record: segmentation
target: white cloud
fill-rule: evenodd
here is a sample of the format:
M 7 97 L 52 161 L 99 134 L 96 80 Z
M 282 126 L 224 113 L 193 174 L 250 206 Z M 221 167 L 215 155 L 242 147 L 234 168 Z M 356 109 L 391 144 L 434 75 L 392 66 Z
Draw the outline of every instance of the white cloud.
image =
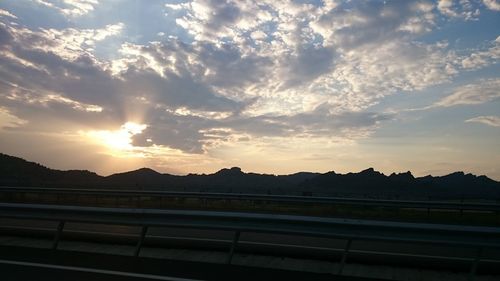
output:
M 464 122 L 473 122 L 482 123 L 487 125 L 496 127 L 500 127 L 500 117 L 498 116 L 479 116 L 467 120 Z
M 488 8 L 495 11 L 500 11 L 500 3 L 496 0 L 483 0 L 484 5 Z
M 357 4 L 354 8 L 341 6 L 327 12 L 320 13 L 309 23 L 313 30 L 322 36 L 326 44 L 334 44 L 346 49 L 377 45 L 382 42 L 407 36 L 408 34 L 413 35 L 431 31 L 435 26 L 435 16 L 432 4 L 428 2 L 410 1 L 399 1 L 383 3 L 384 2 L 369 1 Z
M 363 110 L 376 103 L 383 97 L 401 91 L 412 91 L 449 81 L 458 73 L 456 54 L 449 51 L 446 42 L 431 44 L 420 43 L 412 37 L 432 30 L 436 24 L 435 10 L 432 2 L 421 1 L 381 2 L 363 2 L 353 6 L 330 2 L 318 7 L 308 4 L 291 3 L 286 1 L 229 1 L 227 5 L 219 1 L 193 1 L 182 5 L 186 15 L 178 19 L 178 23 L 194 36 L 195 44 L 191 70 L 203 67 L 206 71 L 202 77 L 205 82 L 215 87 L 218 92 L 230 98 L 252 97 L 257 100 L 244 112 L 249 115 L 270 114 L 295 114 L 311 110 L 320 104 L 327 102 L 341 111 Z M 234 10 L 233 17 L 224 17 L 226 9 Z M 205 52 L 208 42 L 212 43 L 210 52 Z M 165 67 L 172 64 L 159 63 Z M 224 64 L 217 65 L 223 58 Z
M 452 18 L 461 18 L 467 20 L 476 20 L 480 13 L 479 9 L 472 4 L 470 0 L 462 0 L 458 1 L 454 0 L 439 0 L 437 7 L 442 14 Z
M 461 62 L 461 66 L 466 69 L 470 69 L 473 70 L 485 67 L 494 64 L 500 60 L 500 35 L 495 40 L 491 42 L 489 47 L 485 50 L 476 50 L 464 58 L 463 58 Z
M 171 4 L 167 3 L 166 5 L 165 3 L 165 7 L 166 7 L 173 10 L 179 10 L 187 8 L 189 6 L 185 3 Z
M 46 29 L 40 28 L 37 32 L 24 27 L 13 27 L 0 23 L 12 35 L 14 40 L 20 45 L 24 47 L 30 46 L 28 48 L 48 52 L 52 52 L 66 59 L 74 60 L 80 57 L 84 54 L 93 58 L 93 52 L 96 42 L 101 41 L 110 36 L 119 35 L 125 25 L 123 23 L 111 24 L 99 29 L 77 29 L 73 28 L 57 29 Z
M 453 0 L 439 0 L 437 7 L 440 12 L 446 15 L 455 17 L 459 15 L 452 9 L 454 2 Z
M 94 10 L 95 6 L 99 4 L 99 0 L 64 0 L 60 1 L 42 0 L 34 0 L 39 4 L 55 9 L 65 16 L 72 17 L 77 17 L 85 15 Z
M 56 94 L 50 94 L 43 97 L 37 99 L 36 102 L 46 105 L 49 103 L 58 103 L 67 105 L 71 107 L 76 110 L 79 110 L 89 112 L 102 112 L 103 108 L 99 106 L 95 105 L 88 104 L 84 104 Z
M 494 100 L 500 98 L 500 79 L 489 79 L 487 80 L 483 80 L 476 83 L 466 85 L 458 88 L 450 95 L 437 102 L 434 106 L 447 107 L 459 105 L 469 105 L 480 104 Z
M 18 19 L 16 18 L 18 17 L 8 11 L 1 9 L 0 10 L 0 17 L 9 17 L 14 19 Z
M 4 128 L 8 128 L 19 127 L 27 123 L 27 121 L 19 118 L 16 116 L 10 113 L 7 109 L 0 106 L 0 129 Z
M 252 39 L 256 41 L 265 39 L 269 36 L 267 34 L 260 30 L 255 30 L 257 31 L 253 31 L 250 35 Z

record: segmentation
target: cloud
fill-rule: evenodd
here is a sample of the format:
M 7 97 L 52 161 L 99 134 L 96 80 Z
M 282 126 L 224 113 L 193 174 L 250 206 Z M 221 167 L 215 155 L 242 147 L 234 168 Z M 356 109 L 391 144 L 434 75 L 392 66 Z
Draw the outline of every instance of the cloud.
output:
M 200 116 L 186 115 L 173 112 L 159 114 L 150 112 L 148 128 L 142 133 L 134 136 L 134 145 L 142 146 L 163 145 L 191 153 L 201 153 L 214 146 L 222 143 L 231 142 L 242 137 L 254 140 L 261 138 L 273 137 L 284 138 L 301 136 L 302 137 L 340 137 L 353 140 L 368 137 L 380 122 L 392 119 L 393 115 L 367 112 L 359 113 L 348 112 L 340 114 L 330 112 L 329 105 L 325 104 L 320 106 L 311 112 L 288 116 L 259 116 L 253 117 L 233 116 L 217 119 L 208 118 Z
M 421 34 L 432 31 L 436 27 L 438 12 L 431 1 L 405 1 L 365 2 L 350 5 L 343 3 L 319 5 L 288 3 L 282 1 L 238 2 L 191 1 L 174 7 L 185 12 L 178 19 L 178 24 L 193 36 L 193 45 L 198 48 L 194 53 L 198 64 L 206 69 L 204 80 L 215 88 L 218 93 L 230 98 L 252 97 L 257 99 L 247 110 L 247 114 L 294 114 L 312 109 L 325 102 L 337 105 L 339 111 L 363 110 L 375 104 L 383 97 L 402 91 L 416 91 L 452 80 L 464 66 L 471 67 L 464 56 L 461 61 L 456 52 L 449 50 L 448 42 L 425 43 L 414 40 Z M 471 17 L 475 15 L 476 4 L 463 1 L 457 4 L 457 9 L 471 11 Z M 236 11 L 231 18 L 224 16 L 223 9 L 232 9 Z M 487 65 L 477 63 L 476 70 Z
M 488 8 L 495 11 L 500 11 L 500 3 L 496 0 L 483 0 L 484 5 Z
M 123 62 L 123 67 L 117 75 L 131 86 L 125 91 L 130 92 L 139 92 L 151 102 L 159 103 L 171 109 L 178 107 L 185 107 L 199 110 L 223 112 L 238 112 L 245 106 L 245 102 L 238 102 L 224 96 L 217 92 L 214 86 L 227 87 L 249 81 L 252 76 L 259 73 L 251 57 L 241 59 L 239 51 L 224 47 L 216 49 L 211 43 L 192 47 L 173 39 L 162 43 L 158 43 L 147 46 L 128 44 L 122 46 L 121 52 L 127 57 L 123 60 L 119 60 L 115 63 Z
M 285 67 L 286 71 L 283 75 L 284 81 L 283 83 L 285 88 L 293 87 L 303 83 L 309 82 L 326 73 L 331 72 L 334 66 L 335 51 L 331 48 L 308 46 L 299 49 L 294 56 L 287 58 L 287 62 L 283 63 Z
M 184 107 L 206 111 L 227 112 L 239 111 L 243 104 L 239 103 L 227 98 L 218 95 L 208 86 L 201 82 L 197 81 L 196 77 L 188 75 L 179 75 L 173 72 L 166 72 L 164 78 L 155 73 L 143 71 L 129 70 L 120 77 L 126 80 L 124 84 L 129 89 L 123 89 L 128 92 L 135 93 L 141 93 L 149 101 L 161 105 L 165 105 L 167 108 L 174 109 L 178 107 Z
M 437 7 L 442 14 L 452 18 L 461 18 L 466 20 L 470 20 L 477 19 L 480 13 L 478 8 L 473 5 L 470 1 L 466 0 L 459 1 L 449 0 L 439 0 Z
M 77 17 L 85 15 L 94 10 L 95 6 L 99 4 L 99 0 L 63 0 L 59 1 L 41 0 L 34 0 L 41 5 L 54 9 L 58 11 L 62 14 L 69 17 Z
M 25 124 L 27 120 L 23 120 L 14 115 L 13 115 L 6 109 L 2 107 L 0 107 L 0 129 L 5 128 L 13 128 L 21 126 Z
M 476 83 L 466 85 L 455 89 L 452 94 L 442 99 L 433 105 L 433 107 L 448 107 L 460 105 L 471 105 L 480 104 L 495 100 L 500 98 L 500 79 L 490 79 L 486 80 L 482 80 Z
M 2 93 L 0 100 L 3 105 L 7 106 L 12 113 L 22 119 L 27 120 L 27 125 L 18 129 L 47 130 L 61 129 L 72 122 L 81 125 L 98 125 L 98 119 L 105 121 L 115 120 L 119 119 L 120 112 L 118 86 L 118 80 L 110 75 L 93 55 L 91 51 L 85 49 L 83 45 L 86 38 L 100 39 L 104 37 L 99 30 L 95 31 L 85 30 L 81 33 L 73 29 L 65 29 L 56 31 L 41 29 L 34 31 L 21 26 L 16 28 L 0 23 L 0 28 L 6 36 L 2 36 L 6 42 L 0 49 L 0 60 L 2 64 L 0 71 Z M 108 30 L 104 28 L 102 32 Z
M 18 46 L 33 51 L 42 51 L 46 53 L 55 53 L 59 56 L 65 59 L 74 60 L 84 55 L 93 57 L 93 49 L 98 41 L 101 41 L 111 36 L 119 35 L 125 25 L 122 23 L 111 24 L 99 29 L 77 29 L 73 28 L 57 29 L 52 28 L 48 29 L 41 28 L 36 31 L 29 29 L 25 27 L 13 26 L 0 22 L 0 27 L 4 32 L 9 34 Z M 16 51 L 12 48 L 11 52 Z
M 116 34 L 122 29 L 122 24 L 109 25 L 102 29 L 92 30 L 85 30 L 65 29 L 61 31 L 57 30 L 42 30 L 35 32 L 25 28 L 19 29 L 2 29 L 5 40 L 13 40 L 3 54 L 12 68 L 17 70 L 5 75 L 10 81 L 28 88 L 37 88 L 26 84 L 39 82 L 43 88 L 50 92 L 61 94 L 70 99 L 86 103 L 116 106 L 117 99 L 126 99 L 130 96 L 119 97 L 120 93 L 138 94 L 147 97 L 153 102 L 167 103 L 172 107 L 185 106 L 212 111 L 234 111 L 241 107 L 236 102 L 216 95 L 211 88 L 196 79 L 190 69 L 186 69 L 181 65 L 172 69 L 159 70 L 159 73 L 149 72 L 140 65 L 141 61 L 146 68 L 151 68 L 153 63 L 165 63 L 161 58 L 163 54 L 155 49 L 136 46 L 136 54 L 130 54 L 126 63 L 127 67 L 117 77 L 108 72 L 110 65 L 99 61 L 86 46 L 93 45 L 97 41 Z M 23 81 L 22 76 L 28 72 L 34 81 Z M 169 50 L 172 55 L 181 48 Z M 19 63 L 24 65 L 23 69 L 19 69 Z
M 500 116 L 479 116 L 467 120 L 464 122 L 473 122 L 482 123 L 487 125 L 496 127 L 500 127 Z
M 234 25 L 239 19 L 241 15 L 241 11 L 238 5 L 231 1 L 225 1 L 209 0 L 205 1 L 192 1 L 184 7 L 189 7 L 187 15 L 176 20 L 178 24 L 188 30 L 198 38 L 201 39 L 217 38 L 221 36 L 229 36 L 234 34 L 229 26 Z
M 13 19 L 17 19 L 17 16 L 16 16 L 8 11 L 1 9 L 0 10 L 0 17 L 8 17 Z
M 193 51 L 199 59 L 199 61 L 207 70 L 205 77 L 207 83 L 219 88 L 227 88 L 242 87 L 249 84 L 253 84 L 262 81 L 269 69 L 273 64 L 272 59 L 266 56 L 260 56 L 254 53 L 244 54 L 240 48 L 232 44 L 223 44 L 218 46 L 212 43 L 201 43 L 194 46 Z
M 416 34 L 429 31 L 435 26 L 435 16 L 433 13 L 432 5 L 428 2 L 406 1 L 389 1 L 385 2 L 367 1 L 359 4 L 354 7 L 344 4 L 318 16 L 317 19 L 311 22 L 311 27 L 323 37 L 327 44 L 333 44 L 348 49 L 363 47 L 367 45 L 376 44 L 410 34 Z
M 476 50 L 461 60 L 461 66 L 465 69 L 474 70 L 482 68 L 496 63 L 500 58 L 500 36 L 499 36 L 489 44 L 490 46 L 484 50 Z
M 119 16 L 94 23 L 93 29 L 86 26 L 83 15 L 93 16 L 103 12 L 98 1 L 39 1 L 39 3 L 70 17 L 80 17 L 81 25 L 68 19 L 67 27 L 30 27 L 0 18 L 0 86 L 3 94 L 0 101 L 10 115 L 27 121 L 14 130 L 63 131 L 71 127 L 81 127 L 86 131 L 112 131 L 129 122 L 148 125 L 145 129 L 131 137 L 135 146 L 151 149 L 161 147 L 189 153 L 209 153 L 211 148 L 244 140 L 258 143 L 267 138 L 279 139 L 283 142 L 293 138 L 343 139 L 353 141 L 369 137 L 382 122 L 394 119 L 393 115 L 370 109 L 386 97 L 403 92 L 414 92 L 451 81 L 461 71 L 479 69 L 496 62 L 497 45 L 457 52 L 445 41 L 424 41 L 421 36 L 437 29 L 441 15 L 445 8 L 459 16 L 455 6 L 438 8 L 430 1 L 370 1 L 345 3 L 326 1 L 318 5 L 286 1 L 187 1 L 183 3 L 153 6 L 159 10 L 155 17 L 166 17 L 177 24 L 164 29 L 160 39 L 156 26 L 149 35 L 146 26 L 136 27 L 147 34 L 135 35 L 131 21 L 113 21 Z M 477 97 L 458 89 L 451 98 L 443 99 L 437 106 L 471 103 L 496 98 L 496 94 L 489 94 L 497 84 L 487 87 L 486 97 Z M 106 49 L 105 54 L 95 51 Z M 460 7 L 467 7 L 462 0 Z

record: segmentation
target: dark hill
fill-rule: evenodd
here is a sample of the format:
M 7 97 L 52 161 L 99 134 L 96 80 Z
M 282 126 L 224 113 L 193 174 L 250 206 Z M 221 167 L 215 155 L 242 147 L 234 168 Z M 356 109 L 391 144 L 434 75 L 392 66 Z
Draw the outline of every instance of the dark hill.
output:
M 101 181 L 104 186 L 114 187 L 131 188 L 135 187 L 140 188 L 151 188 L 158 189 L 166 185 L 171 185 L 171 181 L 177 177 L 173 175 L 167 174 L 162 174 L 152 169 L 148 168 L 142 168 L 137 170 L 121 173 L 117 173 L 106 177 Z
M 61 171 L 48 168 L 37 163 L 29 162 L 23 159 L 0 153 L 0 185 L 7 186 L 25 186 L 97 188 L 141 189 L 181 191 L 231 192 L 238 193 L 259 193 L 297 195 L 332 196 L 414 199 L 426 199 L 430 197 L 444 199 L 476 198 L 481 199 L 500 199 L 500 183 L 485 176 L 478 176 L 458 172 L 443 176 L 428 176 L 416 178 L 410 172 L 395 174 L 387 176 L 371 168 L 356 173 L 338 174 L 333 171 L 321 174 L 317 173 L 301 172 L 289 175 L 275 175 L 252 173 L 246 173 L 237 167 L 221 170 L 212 174 L 192 174 L 181 176 L 160 173 L 148 168 L 143 168 L 133 171 L 115 174 L 105 177 L 100 176 L 92 172 L 77 170 Z
M 290 184 L 294 185 L 298 185 L 303 182 L 310 179 L 322 174 L 318 173 L 306 172 L 299 172 L 297 173 L 296 173 L 288 175 L 279 175 L 278 177 L 283 179 L 286 181 Z
M 0 184 L 3 185 L 23 186 L 48 185 L 65 185 L 78 186 L 85 185 L 85 186 L 98 184 L 102 177 L 93 172 L 85 170 L 73 170 L 63 171 L 51 169 L 34 162 L 29 162 L 21 158 L 15 157 L 0 153 Z

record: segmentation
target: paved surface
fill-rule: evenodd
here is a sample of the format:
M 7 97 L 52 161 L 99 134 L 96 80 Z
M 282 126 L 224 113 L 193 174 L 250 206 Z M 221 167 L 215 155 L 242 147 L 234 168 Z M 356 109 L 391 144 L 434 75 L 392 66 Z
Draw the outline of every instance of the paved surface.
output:
M 386 241 L 372 241 L 354 240 L 349 253 L 348 262 L 352 262 L 401 267 L 411 267 L 455 271 L 467 271 L 470 267 L 477 254 L 477 249 L 468 247 L 453 247 L 445 245 L 420 244 Z M 346 244 L 346 239 L 336 239 L 276 234 L 243 232 L 238 243 L 238 252 L 260 255 L 275 254 L 293 258 L 339 261 Z M 153 248 L 201 249 L 207 252 L 220 251 L 227 251 L 234 232 L 228 231 L 188 229 L 165 227 L 149 227 L 144 245 Z M 71 223 L 66 223 L 60 246 L 64 247 L 72 240 L 113 244 L 121 244 L 136 245 L 141 230 L 140 227 L 127 226 Z M 37 221 L 0 219 L 0 234 L 15 237 L 47 237 L 47 243 L 40 242 L 32 243 L 28 240 L 21 240 L 6 242 L 29 247 L 50 247 L 58 222 L 43 222 Z M 481 257 L 480 272 L 497 272 L 500 268 L 500 250 L 493 248 L 484 248 Z M 126 249 L 122 247 L 114 248 L 101 244 L 100 248 L 108 252 L 121 251 L 126 255 L 133 253 L 134 249 Z
M 434 245 L 419 245 L 400 243 L 365 241 L 354 241 L 343 274 L 353 277 L 366 277 L 390 280 L 420 281 L 443 280 L 467 280 L 467 274 L 477 249 L 464 249 Z M 340 257 L 346 242 L 342 239 L 332 239 L 308 237 L 296 237 L 274 234 L 242 233 L 233 262 L 237 266 L 262 270 L 268 269 L 301 272 L 305 274 L 326 274 L 331 279 L 333 273 L 337 273 Z M 228 246 L 233 233 L 228 231 L 197 230 L 162 227 L 148 229 L 148 236 L 140 253 L 141 259 L 170 260 L 208 264 L 212 267 L 222 266 L 227 257 Z M 94 255 L 114 255 L 129 259 L 132 254 L 140 231 L 140 227 L 70 223 L 66 223 L 58 249 L 65 251 L 72 251 Z M 51 247 L 57 223 L 23 220 L 0 219 L 0 245 L 16 248 L 37 248 L 44 251 Z M 14 274 L 30 274 L 43 276 L 56 270 L 60 274 L 78 275 L 70 279 L 79 280 L 79 275 L 94 274 L 98 279 L 101 274 L 106 281 L 119 276 L 120 280 L 150 279 L 155 277 L 120 275 L 120 268 L 108 269 L 115 272 L 99 272 L 70 268 L 56 268 L 48 266 L 46 260 L 25 260 L 23 256 L 18 256 L 19 261 L 38 264 L 17 264 L 12 262 L 12 257 L 8 255 L 3 259 L 10 262 L 0 263 L 1 267 Z M 500 280 L 499 253 L 498 249 L 484 249 L 476 280 L 481 281 Z M 455 256 L 457 258 L 447 264 L 438 256 Z M 298 247 L 285 250 L 279 243 L 296 245 Z M 31 278 L 15 278 L 11 280 L 34 280 Z M 7 231 L 11 225 L 16 231 Z M 1 253 L 13 251 L 6 248 Z M 374 252 L 386 252 L 383 256 Z M 231 280 L 244 280 L 239 277 Z M 19 233 L 19 227 L 25 228 Z M 399 254 L 391 256 L 390 252 Z
M 334 276 L 330 274 L 323 274 L 265 268 L 258 268 L 245 266 L 203 263 L 199 262 L 177 261 L 142 257 L 138 258 L 104 254 L 72 252 L 68 251 L 11 247 L 1 246 L 0 251 L 0 272 L 2 272 L 2 279 L 7 281 L 14 280 L 70 280 L 74 281 L 85 280 L 123 280 L 130 281 L 163 280 L 179 281 L 220 280 L 239 280 L 243 281 L 268 280 L 310 280 L 365 281 L 384 281 L 380 279 L 342 276 Z
M 75 241 L 62 241 L 60 245 L 61 250 L 53 251 L 47 249 L 51 244 L 51 240 L 46 240 L 12 237 L 0 237 L 0 244 L 17 246 L 0 246 L 0 259 L 25 261 L 46 264 L 47 258 L 56 253 L 71 253 L 67 259 L 63 258 L 53 263 L 72 266 L 74 258 L 82 256 L 84 261 L 91 261 L 102 267 L 103 263 L 108 266 L 114 264 L 107 256 L 113 256 L 115 260 L 119 260 L 118 265 L 123 267 L 126 263 L 122 260 L 148 260 L 141 265 L 135 264 L 140 268 L 151 261 L 156 261 L 162 264 L 161 268 L 166 269 L 167 261 L 175 269 L 181 270 L 186 267 L 188 272 L 192 271 L 193 265 L 185 267 L 179 266 L 185 262 L 189 264 L 204 264 L 212 268 L 220 267 L 225 269 L 229 267 L 223 264 L 227 256 L 227 252 L 213 251 L 205 251 L 185 249 L 173 249 L 145 247 L 141 252 L 141 259 L 131 257 L 134 247 L 130 245 L 107 244 Z M 313 276 L 319 278 L 323 275 L 328 276 L 329 280 L 367 280 L 362 278 L 354 279 L 331 279 L 338 269 L 338 262 L 311 259 L 269 256 L 250 254 L 236 253 L 233 259 L 235 265 L 229 268 L 252 268 L 256 271 L 275 270 L 294 271 L 290 280 L 325 280 L 323 279 L 311 279 Z M 417 263 L 414 268 L 377 265 L 371 265 L 348 262 L 344 269 L 344 275 L 354 278 L 360 277 L 375 278 L 386 280 L 424 281 L 467 281 L 467 272 L 439 271 L 419 268 Z M 487 273 L 476 277 L 476 281 L 499 281 L 500 277 L 498 273 Z M 22 278 L 24 270 L 10 264 L 4 265 L 7 269 L 12 267 L 12 272 Z M 48 269 L 34 267 L 26 270 L 35 270 L 34 275 L 38 270 L 47 271 Z M 13 278 L 12 280 L 39 280 L 37 279 Z M 119 267 L 106 267 L 111 270 L 119 270 Z M 126 264 L 125 269 L 130 269 L 135 267 Z M 292 279 L 302 275 L 305 279 Z M 50 280 L 70 280 L 69 278 Z M 122 275 L 120 278 L 131 278 Z M 273 280 L 283 280 L 281 277 Z M 159 274 L 155 270 L 152 274 Z M 76 277 L 70 279 L 81 280 Z M 245 280 L 237 278 L 231 280 Z M 252 279 L 256 280 L 269 280 L 267 279 Z M 216 278 L 213 280 L 226 280 Z M 193 278 L 198 276 L 187 276 Z M 34 253 L 39 253 L 37 257 Z

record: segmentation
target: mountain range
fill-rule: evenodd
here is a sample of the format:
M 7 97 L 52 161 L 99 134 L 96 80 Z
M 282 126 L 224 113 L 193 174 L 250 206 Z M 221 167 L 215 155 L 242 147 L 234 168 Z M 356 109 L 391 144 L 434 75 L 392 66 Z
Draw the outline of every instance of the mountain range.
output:
M 320 196 L 333 196 L 411 199 L 500 199 L 500 183 L 485 176 L 479 176 L 457 172 L 442 176 L 434 176 L 414 177 L 410 172 L 385 175 L 371 168 L 355 173 L 339 174 L 334 172 L 320 173 L 302 172 L 286 175 L 277 175 L 250 173 L 246 173 L 237 167 L 221 170 L 212 174 L 191 174 L 183 176 L 160 173 L 148 168 L 142 168 L 137 170 L 105 176 L 101 176 L 93 172 L 82 170 L 71 170 L 63 171 L 48 168 L 37 163 L 27 161 L 21 158 L 0 153 L 0 186 L 25 186 L 87 188 L 137 189 L 152 190 L 218 192 L 249 193 Z

